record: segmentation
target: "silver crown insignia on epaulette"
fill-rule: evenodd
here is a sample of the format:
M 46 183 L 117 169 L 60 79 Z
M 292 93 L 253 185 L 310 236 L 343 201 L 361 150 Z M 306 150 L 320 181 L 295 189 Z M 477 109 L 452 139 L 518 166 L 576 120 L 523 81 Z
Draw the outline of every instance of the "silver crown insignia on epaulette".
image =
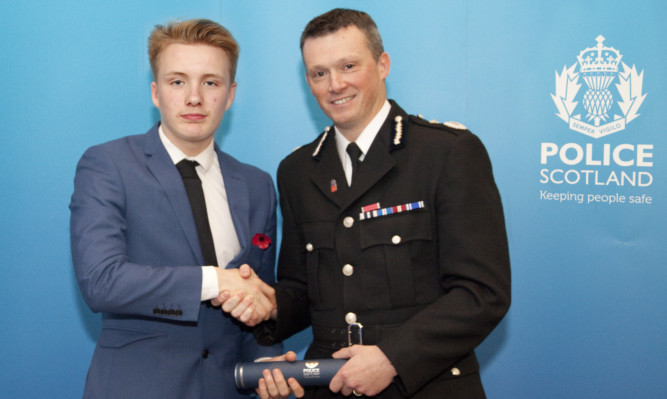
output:
M 458 122 L 454 121 L 447 121 L 449 122 L 444 122 L 443 125 L 447 126 L 447 127 L 459 130 L 466 130 L 467 128 L 466 126 Z
M 454 121 L 448 121 L 441 124 L 447 127 L 459 130 L 467 130 L 466 126 L 458 122 Z M 434 124 L 439 124 L 440 122 L 436 120 L 430 120 L 429 123 Z M 418 117 L 422 119 L 426 119 L 420 114 L 418 114 Z

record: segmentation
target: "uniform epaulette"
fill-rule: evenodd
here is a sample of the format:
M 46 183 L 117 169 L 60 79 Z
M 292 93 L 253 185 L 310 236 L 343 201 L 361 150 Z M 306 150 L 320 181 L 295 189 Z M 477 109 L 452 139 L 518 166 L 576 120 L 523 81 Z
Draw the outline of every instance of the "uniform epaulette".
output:
M 451 132 L 455 134 L 459 134 L 468 130 L 464 125 L 458 122 L 454 121 L 450 121 L 442 123 L 436 120 L 427 120 L 422 117 L 419 113 L 417 116 L 411 115 L 411 121 L 422 126 L 440 129 L 445 130 Z

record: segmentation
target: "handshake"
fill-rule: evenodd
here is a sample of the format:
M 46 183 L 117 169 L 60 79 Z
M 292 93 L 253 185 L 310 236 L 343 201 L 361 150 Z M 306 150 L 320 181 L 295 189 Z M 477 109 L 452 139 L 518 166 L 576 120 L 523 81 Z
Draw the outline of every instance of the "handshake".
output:
M 219 291 L 219 296 L 211 300 L 211 304 L 215 306 L 221 306 L 222 310 L 243 323 L 251 327 L 270 319 L 276 319 L 277 313 L 275 294 L 275 290 L 263 281 L 259 277 L 249 265 L 245 264 L 238 269 L 230 269 L 216 268 Z

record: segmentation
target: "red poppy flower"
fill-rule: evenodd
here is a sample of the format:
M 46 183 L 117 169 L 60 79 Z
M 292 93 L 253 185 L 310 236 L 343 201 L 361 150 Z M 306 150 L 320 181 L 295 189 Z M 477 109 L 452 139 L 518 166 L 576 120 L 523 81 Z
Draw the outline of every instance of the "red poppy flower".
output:
M 260 233 L 258 233 L 253 236 L 252 240 L 252 244 L 260 248 L 260 249 L 265 250 L 270 246 L 272 241 L 271 240 L 267 235 Z

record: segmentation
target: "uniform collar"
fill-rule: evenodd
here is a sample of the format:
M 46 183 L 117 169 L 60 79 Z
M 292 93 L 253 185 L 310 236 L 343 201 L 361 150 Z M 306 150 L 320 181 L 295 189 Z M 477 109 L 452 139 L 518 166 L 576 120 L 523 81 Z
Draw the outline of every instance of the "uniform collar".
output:
M 363 160 L 375 138 L 390 112 L 391 106 L 388 100 L 385 100 L 384 104 L 376 115 L 371 121 L 363 130 L 355 142 L 363 152 L 359 159 Z M 340 133 L 338 129 L 334 126 L 335 130 L 336 144 L 339 156 L 343 160 L 345 156 L 347 145 L 351 142 Z

